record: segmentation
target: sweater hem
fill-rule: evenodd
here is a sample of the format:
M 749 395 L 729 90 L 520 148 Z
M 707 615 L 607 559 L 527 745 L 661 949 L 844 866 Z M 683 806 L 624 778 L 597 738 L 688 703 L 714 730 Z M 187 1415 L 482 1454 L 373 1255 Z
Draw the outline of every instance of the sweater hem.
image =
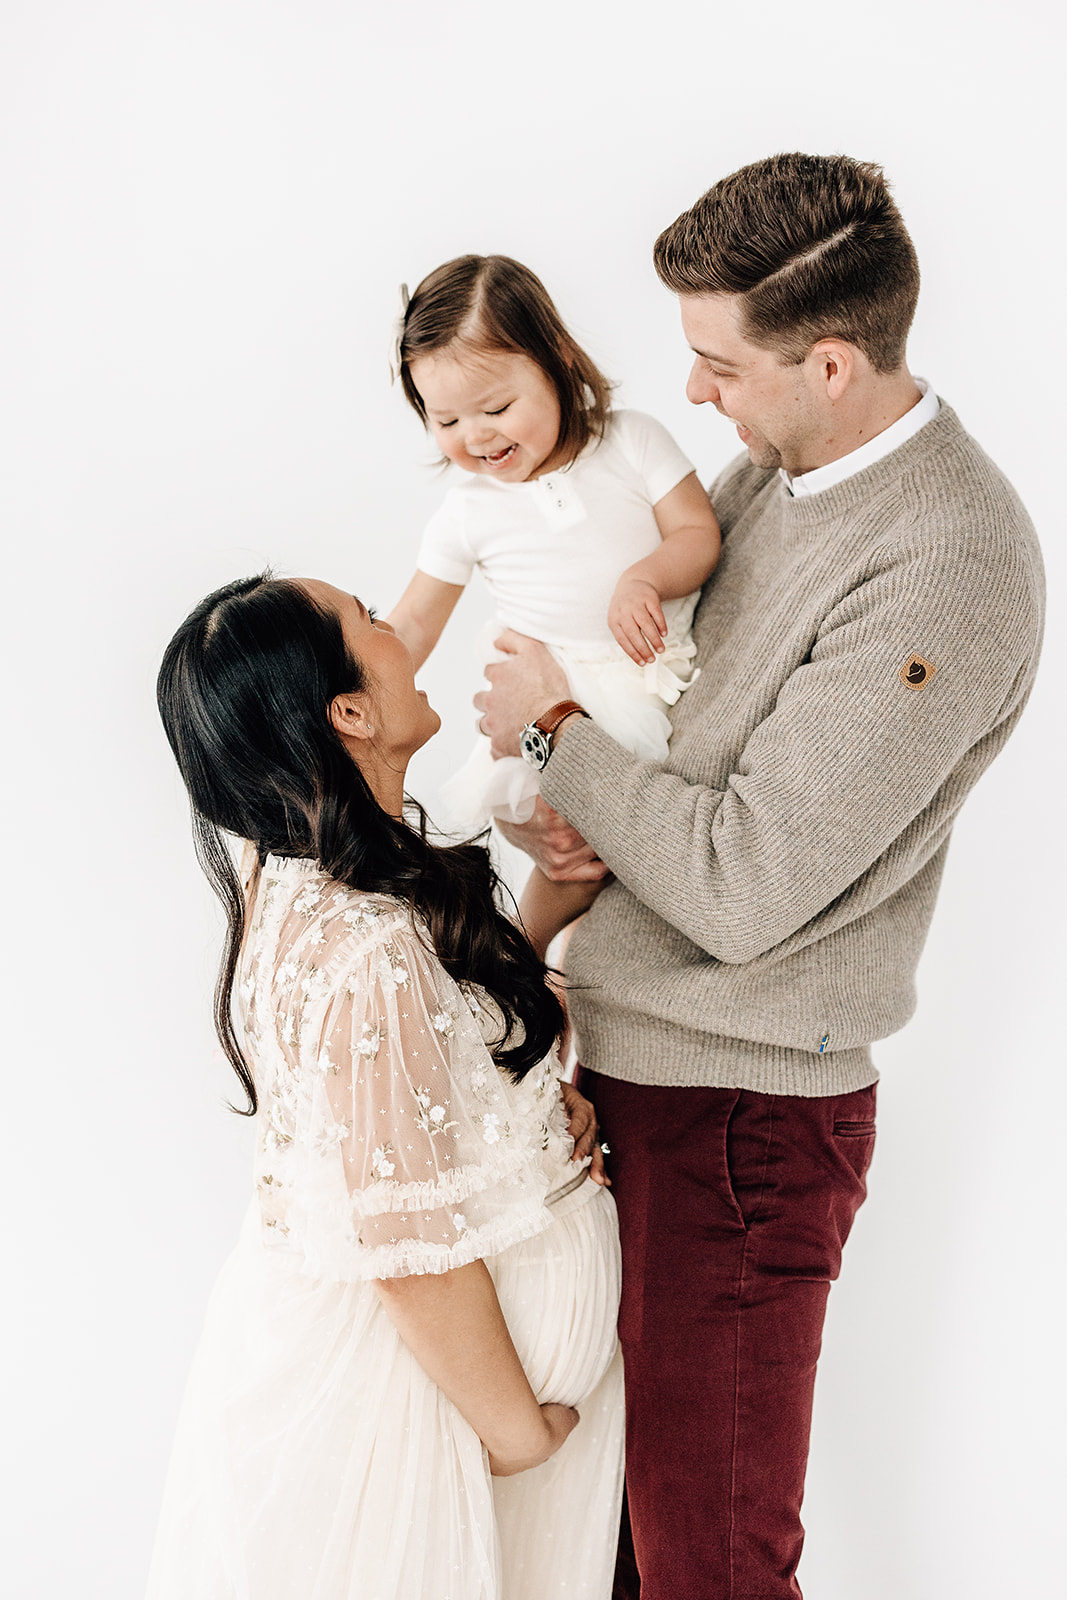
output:
M 663 1087 L 709 1087 L 747 1090 L 751 1092 L 812 1098 L 845 1094 L 870 1086 L 880 1078 L 867 1045 L 818 1054 L 788 1047 L 705 1034 L 696 1048 L 691 1038 L 672 1040 L 657 1029 L 649 1033 L 635 1026 L 632 1016 L 624 1027 L 605 1026 L 601 1017 L 592 1036 L 578 1049 L 582 1067 L 604 1076 L 636 1084 Z

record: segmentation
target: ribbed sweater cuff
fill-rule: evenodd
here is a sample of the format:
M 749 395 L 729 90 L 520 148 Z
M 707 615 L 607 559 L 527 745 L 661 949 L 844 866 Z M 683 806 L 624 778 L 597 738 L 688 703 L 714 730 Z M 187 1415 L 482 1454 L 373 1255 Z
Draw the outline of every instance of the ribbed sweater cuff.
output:
M 621 772 L 639 760 L 590 719 L 575 719 L 559 742 L 541 776 L 540 787 L 543 798 L 597 848 L 597 842 L 590 837 L 594 814 L 600 808 L 602 797 L 609 797 L 613 789 L 612 774 Z

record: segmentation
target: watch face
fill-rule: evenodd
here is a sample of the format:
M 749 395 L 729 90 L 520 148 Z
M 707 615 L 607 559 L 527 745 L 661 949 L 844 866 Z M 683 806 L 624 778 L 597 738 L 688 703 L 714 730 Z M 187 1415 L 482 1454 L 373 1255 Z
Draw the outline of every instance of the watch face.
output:
M 542 770 L 547 762 L 551 748 L 549 739 L 536 724 L 530 724 L 523 728 L 520 738 L 520 750 L 523 757 L 527 762 L 538 770 Z

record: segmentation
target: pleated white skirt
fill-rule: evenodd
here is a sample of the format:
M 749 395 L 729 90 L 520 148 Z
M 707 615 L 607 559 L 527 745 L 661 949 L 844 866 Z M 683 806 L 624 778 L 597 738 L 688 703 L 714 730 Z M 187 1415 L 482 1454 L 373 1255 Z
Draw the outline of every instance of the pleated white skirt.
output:
M 610 1598 L 622 1483 L 623 1414 L 621 1361 L 616 1336 L 620 1268 L 614 1204 L 609 1193 L 587 1180 L 556 1203 L 550 1228 L 487 1262 L 521 1359 L 539 1399 L 579 1405 L 581 1422 L 556 1456 L 539 1468 L 509 1479 L 491 1480 L 484 1451 L 475 1433 L 412 1357 L 387 1318 L 372 1284 L 312 1281 L 284 1254 L 264 1249 L 254 1209 L 214 1291 L 181 1413 L 148 1588 L 148 1600 L 559 1600 Z

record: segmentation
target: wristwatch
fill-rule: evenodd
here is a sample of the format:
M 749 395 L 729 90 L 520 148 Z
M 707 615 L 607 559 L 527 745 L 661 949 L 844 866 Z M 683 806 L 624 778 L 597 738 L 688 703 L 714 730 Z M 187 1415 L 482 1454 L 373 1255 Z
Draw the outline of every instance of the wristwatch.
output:
M 552 752 L 554 737 L 561 724 L 566 718 L 575 713 L 587 718 L 590 714 L 575 700 L 565 700 L 555 704 L 533 722 L 523 727 L 520 737 L 520 753 L 528 763 L 539 771 L 544 769 Z

